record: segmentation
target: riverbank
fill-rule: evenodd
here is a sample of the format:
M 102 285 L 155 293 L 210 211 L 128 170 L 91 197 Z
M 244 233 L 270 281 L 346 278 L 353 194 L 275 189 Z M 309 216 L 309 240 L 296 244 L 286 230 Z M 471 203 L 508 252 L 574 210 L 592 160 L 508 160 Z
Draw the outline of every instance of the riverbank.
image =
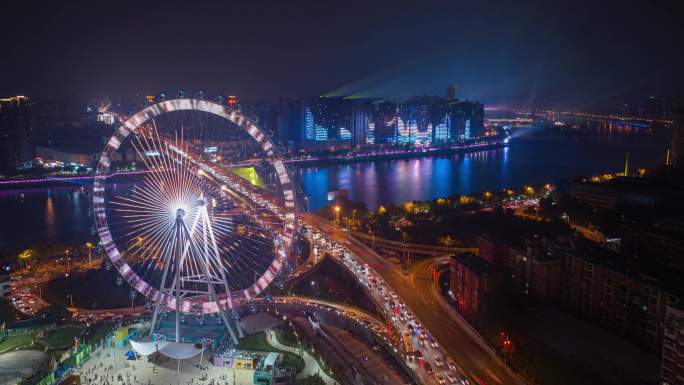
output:
M 472 152 L 498 149 L 509 146 L 509 141 L 506 139 L 493 139 L 484 142 L 460 145 L 423 148 L 395 149 L 358 153 L 353 153 L 342 155 L 323 157 L 313 157 L 287 160 L 285 163 L 293 165 L 305 167 L 314 166 L 322 166 L 340 164 L 357 163 L 403 159 L 424 158 L 422 157 L 438 156 L 462 154 Z
M 366 152 L 353 154 L 313 157 L 285 160 L 286 164 L 302 167 L 321 166 L 340 164 L 372 162 L 382 160 L 407 159 L 458 154 L 502 148 L 509 145 L 507 140 L 491 140 L 483 143 L 424 148 L 394 149 L 375 152 Z M 0 191 L 6 191 L 39 188 L 64 187 L 78 185 L 92 185 L 95 175 L 65 175 L 63 176 L 40 176 L 22 179 L 0 180 Z M 121 181 L 132 181 L 149 171 L 143 170 L 136 171 L 121 171 L 110 174 L 107 178 L 121 178 Z M 239 176 L 246 176 L 238 173 Z
M 52 176 L 38 177 L 23 179 L 0 180 L 0 191 L 25 190 L 39 188 L 68 187 L 79 186 L 91 186 L 95 177 L 94 175 L 75 175 L 73 176 Z M 137 171 L 124 171 L 112 173 L 107 176 L 109 178 L 115 178 L 116 181 L 127 182 L 133 182 L 140 179 L 142 175 L 148 173 L 147 169 Z

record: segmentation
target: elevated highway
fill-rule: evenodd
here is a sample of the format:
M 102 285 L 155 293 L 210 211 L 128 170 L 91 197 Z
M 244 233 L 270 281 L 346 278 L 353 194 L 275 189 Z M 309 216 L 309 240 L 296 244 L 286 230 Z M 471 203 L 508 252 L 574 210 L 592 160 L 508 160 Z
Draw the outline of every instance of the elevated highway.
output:
M 439 301 L 435 298 L 433 291 L 419 285 L 394 265 L 383 258 L 372 249 L 335 225 L 319 217 L 309 214 L 303 214 L 299 217 L 306 223 L 326 235 L 327 238 L 339 242 L 360 261 L 364 263 L 376 274 L 383 279 L 386 284 L 410 309 L 434 338 L 454 360 L 463 372 L 475 379 L 480 379 L 486 383 L 507 384 L 524 384 L 525 382 L 508 368 L 479 340 L 458 320 L 458 316 L 453 309 L 441 306 Z

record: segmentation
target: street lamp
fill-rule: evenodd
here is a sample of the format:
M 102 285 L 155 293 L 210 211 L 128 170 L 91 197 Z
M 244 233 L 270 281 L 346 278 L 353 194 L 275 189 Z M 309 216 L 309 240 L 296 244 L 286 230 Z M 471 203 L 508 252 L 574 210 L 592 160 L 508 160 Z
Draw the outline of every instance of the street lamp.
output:
M 406 232 L 402 231 L 402 238 L 404 246 L 404 251 L 406 255 L 406 270 L 408 274 L 410 267 L 410 251 L 407 246 L 407 236 Z
M 65 296 L 70 298 L 70 306 L 71 308 L 75 307 L 73 305 L 73 298 L 72 294 L 68 294 Z
M 366 226 L 368 227 L 368 231 L 369 235 L 371 238 L 371 243 L 372 249 L 374 249 L 374 245 L 375 237 L 374 232 L 371 230 L 370 223 Z
M 534 188 L 531 186 L 526 186 L 525 188 L 525 192 L 530 195 L 530 196 L 534 194 Z
M 89 261 L 89 265 L 93 264 L 92 263 L 92 251 L 94 247 L 93 243 L 89 242 L 88 241 L 85 245 L 88 250 L 89 254 L 88 255 Z
M 503 339 L 503 348 L 505 352 L 505 362 L 507 365 L 511 351 L 512 346 L 512 342 L 510 339 L 510 335 L 507 333 L 502 332 L 501 334 Z
M 69 250 L 67 250 L 69 249 L 65 250 L 67 262 L 67 271 L 71 270 L 70 269 L 70 265 Z
M 134 306 L 134 300 L 135 300 L 137 296 L 137 292 L 136 290 L 132 290 L 129 292 L 129 296 L 131 300 L 131 308 L 135 307 Z
M 340 225 L 339 224 L 340 222 L 339 219 L 340 211 L 341 209 L 339 205 L 336 205 L 334 208 L 334 210 L 336 214 L 336 224 Z
M 304 199 L 306 203 L 307 211 L 308 212 L 310 212 L 310 204 L 308 196 L 304 196 Z

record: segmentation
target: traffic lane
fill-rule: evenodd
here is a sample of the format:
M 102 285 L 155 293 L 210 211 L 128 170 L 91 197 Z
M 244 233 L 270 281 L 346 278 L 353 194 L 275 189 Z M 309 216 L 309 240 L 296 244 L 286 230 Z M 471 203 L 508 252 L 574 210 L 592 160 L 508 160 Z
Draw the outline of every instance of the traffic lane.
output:
M 446 312 L 433 300 L 427 300 L 418 293 L 426 294 L 429 289 L 426 285 L 420 285 L 421 280 L 416 280 L 416 288 L 408 288 L 401 284 L 387 282 L 394 287 L 397 293 L 404 301 L 419 317 L 424 326 L 452 357 L 468 374 L 487 378 L 487 370 L 491 370 L 508 385 L 514 383 L 492 359 L 463 329 L 451 319 L 450 315 Z
M 503 384 L 513 384 L 517 383 L 504 369 L 499 367 L 497 362 L 452 319 L 453 315 L 443 309 L 434 298 L 430 298 L 431 290 L 427 284 L 420 287 L 412 287 L 404 274 L 397 271 L 395 267 L 368 247 L 352 238 L 348 234 L 337 227 L 317 218 L 308 217 L 315 225 L 324 230 L 334 239 L 342 243 L 361 260 L 373 268 L 393 290 L 418 316 L 422 324 L 466 372 L 471 375 L 475 375 L 481 378 L 490 378 L 488 372 L 493 372 Z
M 478 368 L 479 372 L 471 372 L 481 378 L 489 378 L 498 383 L 500 381 L 506 384 L 512 384 L 516 383 L 514 379 L 510 377 L 507 371 L 499 365 L 476 341 L 453 320 L 455 309 L 442 309 L 442 303 L 433 297 L 433 303 L 442 310 L 451 322 L 447 324 L 445 330 L 440 330 L 440 332 L 448 331 L 444 340 L 436 336 L 437 340 L 446 342 L 443 346 L 452 354 L 457 354 L 464 361 L 470 361 L 473 366 L 468 367 Z M 432 298 L 435 294 L 433 288 L 431 261 L 422 261 L 414 267 L 415 284 L 417 291 L 423 293 Z M 464 340 L 468 342 L 472 349 L 462 350 Z
M 408 283 L 404 274 L 391 269 L 387 274 L 382 274 L 385 281 L 404 301 L 419 317 L 422 323 L 438 341 L 445 341 L 451 337 L 454 332 L 460 332 L 459 341 L 449 341 L 455 343 L 456 349 L 448 345 L 444 346 L 447 352 L 456 359 L 460 361 L 466 361 L 466 357 L 460 353 L 459 348 L 472 341 L 462 339 L 469 338 L 457 325 L 445 324 L 450 328 L 446 329 L 444 324 L 438 320 L 450 320 L 447 316 L 441 312 L 438 305 L 433 299 L 418 291 Z M 349 249 L 355 254 L 360 255 L 363 250 L 357 250 L 354 246 Z M 427 349 L 423 348 L 421 349 L 428 353 Z M 473 367 L 473 365 L 461 365 L 464 366 Z M 371 263 L 367 259 L 365 263 Z M 434 320 L 440 323 L 432 322 Z

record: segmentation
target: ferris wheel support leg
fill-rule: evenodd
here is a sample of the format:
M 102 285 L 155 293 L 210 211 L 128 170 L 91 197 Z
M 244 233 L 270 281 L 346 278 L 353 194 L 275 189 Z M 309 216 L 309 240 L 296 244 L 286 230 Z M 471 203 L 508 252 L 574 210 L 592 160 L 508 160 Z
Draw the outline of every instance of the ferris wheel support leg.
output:
M 233 319 L 235 323 L 235 327 L 238 333 L 239 338 L 244 338 L 244 332 L 239 323 L 239 315 L 233 307 L 232 296 L 224 270 L 221 267 L 219 270 L 226 295 L 226 310 L 230 313 L 228 317 L 226 317 L 228 320 Z M 209 237 L 213 248 L 214 254 L 218 259 L 219 255 L 219 251 L 213 230 L 206 208 L 204 206 L 202 213 L 205 228 L 208 230 L 204 235 L 208 232 Z M 220 310 L 221 308 L 220 304 L 217 300 L 217 304 Z M 208 251 L 206 252 L 207 258 L 209 257 Z M 235 339 L 233 343 L 238 343 Z
M 244 336 L 244 331 L 240 325 L 240 317 L 238 312 L 234 310 L 233 311 L 233 317 L 238 334 L 239 338 L 243 338 Z
M 165 284 L 167 277 L 168 273 L 171 262 L 171 258 L 167 258 L 164 263 L 164 266 L 161 283 L 156 302 L 151 324 L 150 333 L 153 335 L 156 329 L 159 312 L 162 301 L 163 303 L 164 297 Z
M 230 335 L 231 339 L 234 344 L 238 344 L 238 340 L 232 327 L 229 319 L 226 313 L 220 303 L 218 299 L 208 270 L 205 263 L 200 263 L 198 264 L 206 278 L 210 301 L 215 301 L 217 305 L 220 315 Z M 194 241 L 189 237 L 191 247 L 196 254 L 197 255 L 201 255 L 198 251 Z M 183 230 L 187 233 L 188 229 L 183 226 Z
M 181 295 L 180 274 L 181 265 L 182 243 L 182 232 L 185 228 L 183 220 L 184 213 L 180 208 L 177 215 L 176 226 L 177 237 L 176 244 L 176 253 L 174 257 L 175 265 L 175 284 L 176 288 L 175 319 L 175 338 L 176 342 L 181 342 L 180 331 L 180 299 Z
M 227 328 L 230 335 L 231 340 L 236 346 L 238 342 L 238 338 L 235 333 L 235 332 L 231 326 L 230 320 L 228 316 L 222 307 L 219 303 L 217 298 L 216 302 L 219 308 L 219 313 Z M 239 327 L 238 325 L 238 330 L 240 330 Z

